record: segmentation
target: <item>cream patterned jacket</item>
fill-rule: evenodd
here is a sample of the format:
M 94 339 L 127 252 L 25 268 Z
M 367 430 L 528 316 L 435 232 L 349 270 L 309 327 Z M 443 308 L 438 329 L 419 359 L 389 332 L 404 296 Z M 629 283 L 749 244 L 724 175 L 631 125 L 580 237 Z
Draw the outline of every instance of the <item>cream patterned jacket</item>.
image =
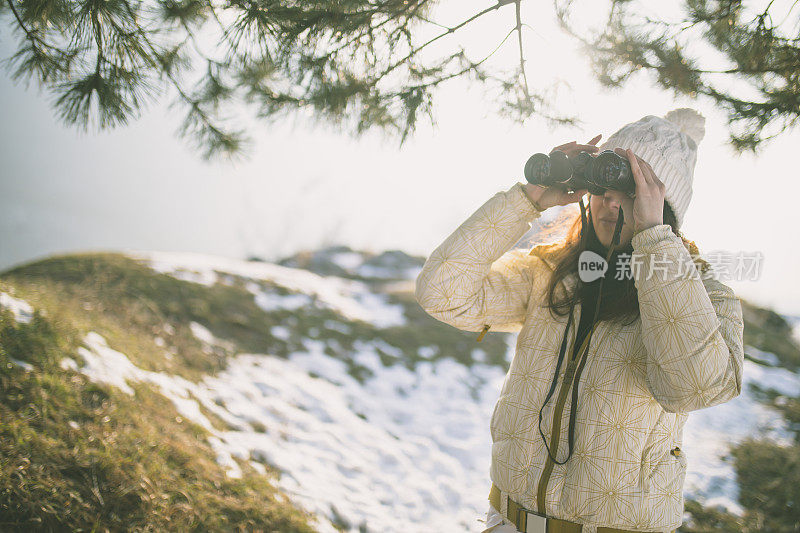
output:
M 540 246 L 531 250 L 511 249 L 540 215 L 525 193 L 521 182 L 489 199 L 431 253 L 416 281 L 415 298 L 429 315 L 460 330 L 479 332 L 488 324 L 492 331 L 519 332 L 515 352 L 490 421 L 492 442 L 490 477 L 493 483 L 527 508 L 542 510 L 551 516 L 591 525 L 643 531 L 669 531 L 681 525 L 684 503 L 682 490 L 687 464 L 686 454 L 681 451 L 683 426 L 690 411 L 714 406 L 737 396 L 741 391 L 743 360 L 743 323 L 741 303 L 730 288 L 696 268 L 686 244 L 665 225 L 657 225 L 633 235 L 633 260 L 642 265 L 634 274 L 640 305 L 640 317 L 627 327 L 600 322 L 592 335 L 587 362 L 579 382 L 574 455 L 562 466 L 550 460 L 538 431 L 539 410 L 549 390 L 567 317 L 555 320 L 542 305 L 546 299 L 546 285 L 554 265 Z M 553 439 L 554 396 L 543 412 L 542 429 L 558 461 L 565 459 L 570 401 L 562 408 L 563 423 Z M 571 352 L 581 311 L 576 305 L 567 353 Z M 578 283 L 574 274 L 563 282 L 569 290 Z

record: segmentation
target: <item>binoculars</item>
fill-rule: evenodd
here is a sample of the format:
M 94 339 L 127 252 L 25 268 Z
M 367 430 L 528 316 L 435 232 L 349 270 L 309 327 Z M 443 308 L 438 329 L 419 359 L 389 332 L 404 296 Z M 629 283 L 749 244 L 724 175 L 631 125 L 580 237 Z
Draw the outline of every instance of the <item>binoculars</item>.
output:
M 592 194 L 603 195 L 606 190 L 618 190 L 631 197 L 635 196 L 635 182 L 629 160 L 610 150 L 605 150 L 594 156 L 586 151 L 582 151 L 571 160 L 563 151 L 553 150 L 550 154 L 536 153 L 529 158 L 524 167 L 524 174 L 527 181 L 532 184 L 546 186 L 560 185 L 571 191 L 586 189 Z

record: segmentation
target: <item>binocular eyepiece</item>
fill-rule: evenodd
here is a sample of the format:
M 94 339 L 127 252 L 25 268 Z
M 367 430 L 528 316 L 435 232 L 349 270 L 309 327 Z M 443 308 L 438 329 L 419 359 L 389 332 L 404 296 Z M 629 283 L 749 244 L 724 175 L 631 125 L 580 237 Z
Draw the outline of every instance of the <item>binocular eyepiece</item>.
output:
M 546 186 L 561 185 L 572 191 L 586 189 L 592 194 L 603 195 L 606 190 L 618 190 L 631 197 L 635 196 L 635 182 L 629 160 L 610 150 L 605 150 L 594 156 L 586 151 L 582 151 L 571 160 L 563 151 L 553 150 L 550 154 L 536 153 L 529 158 L 524 167 L 524 174 L 527 181 L 532 184 Z

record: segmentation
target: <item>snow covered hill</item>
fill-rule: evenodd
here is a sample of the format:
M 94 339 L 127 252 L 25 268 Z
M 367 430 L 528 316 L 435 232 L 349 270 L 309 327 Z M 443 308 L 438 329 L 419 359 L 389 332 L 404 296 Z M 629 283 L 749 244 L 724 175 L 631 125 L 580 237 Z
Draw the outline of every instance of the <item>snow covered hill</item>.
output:
M 80 348 L 58 361 L 61 367 L 128 395 L 135 395 L 134 384 L 147 385 L 167 398 L 182 416 L 203 428 L 217 461 L 232 479 L 241 477 L 243 468 L 278 470 L 277 486 L 293 504 L 314 514 L 313 528 L 319 531 L 479 531 L 487 507 L 490 440 L 489 419 L 512 354 L 514 335 L 491 334 L 478 345 L 470 333 L 461 332 L 428 318 L 413 301 L 413 281 L 423 261 L 395 251 L 377 255 L 336 248 L 290 257 L 278 264 L 184 253 L 130 251 L 118 256 L 150 270 L 154 279 L 172 278 L 177 287 L 170 299 L 184 294 L 188 305 L 178 313 L 173 300 L 154 300 L 160 314 L 169 318 L 152 332 L 146 356 L 126 351 L 133 343 L 114 342 L 98 323 L 83 328 Z M 730 446 L 751 437 L 767 438 L 790 447 L 794 435 L 787 419 L 765 399 L 764 391 L 772 389 L 772 397 L 800 397 L 800 374 L 787 368 L 779 356 L 748 344 L 743 395 L 726 404 L 691 414 L 686 427 L 683 448 L 688 455 L 687 497 L 710 507 L 718 505 L 737 516 L 743 513 L 733 464 L 726 459 Z M 1 284 L 0 303 L 20 324 L 31 320 L 36 292 L 19 280 L 41 277 L 22 268 L 12 276 L 0 275 Z M 197 363 L 177 364 L 188 357 L 174 337 L 176 330 L 187 331 L 210 362 L 203 368 Z M 15 359 L 14 366 L 35 373 L 35 362 Z M 139 283 L 136 294 L 148 293 Z

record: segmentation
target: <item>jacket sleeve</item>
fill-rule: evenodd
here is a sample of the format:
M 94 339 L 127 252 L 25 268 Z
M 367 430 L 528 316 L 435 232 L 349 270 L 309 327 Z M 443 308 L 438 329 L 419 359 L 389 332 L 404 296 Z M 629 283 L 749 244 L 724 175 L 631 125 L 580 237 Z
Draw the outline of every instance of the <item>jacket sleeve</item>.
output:
M 732 290 L 711 275 L 701 274 L 681 239 L 673 233 L 669 225 L 663 224 L 643 230 L 632 237 L 631 267 L 638 294 L 641 317 L 641 337 L 647 352 L 646 372 L 647 384 L 655 399 L 669 412 L 685 412 L 705 408 L 725 402 L 739 395 L 741 391 L 743 363 L 743 318 L 741 302 Z
M 493 331 L 519 332 L 524 322 L 532 285 L 532 270 L 541 259 L 521 249 L 508 250 L 530 229 L 532 221 L 541 216 L 525 192 L 522 183 L 517 183 L 507 190 L 499 192 L 481 206 L 431 253 L 416 280 L 415 297 L 422 308 L 434 318 L 457 328 L 468 331 L 480 331 L 487 323 Z

